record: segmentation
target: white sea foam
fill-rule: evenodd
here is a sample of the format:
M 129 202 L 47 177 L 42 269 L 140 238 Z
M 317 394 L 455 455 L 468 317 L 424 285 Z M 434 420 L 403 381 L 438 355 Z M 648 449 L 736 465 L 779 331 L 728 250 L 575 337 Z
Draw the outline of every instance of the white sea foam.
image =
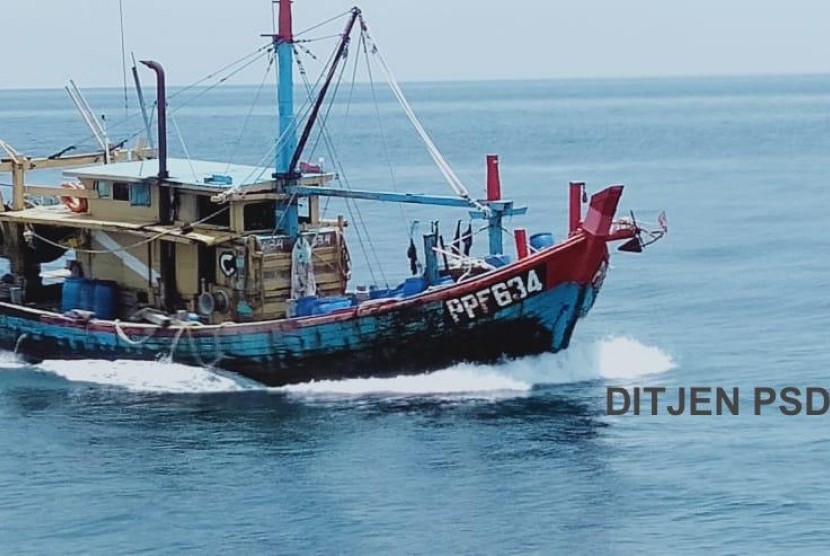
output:
M 530 391 L 533 385 L 511 377 L 492 368 L 467 364 L 463 364 L 428 374 L 380 378 L 352 379 L 333 381 L 319 381 L 282 387 L 278 389 L 293 395 L 320 397 L 332 397 L 363 396 L 373 394 L 395 396 L 435 395 L 457 397 L 490 397 L 513 396 Z
M 15 370 L 20 369 L 28 365 L 23 361 L 13 352 L 0 350 L 0 371 Z
M 537 384 L 558 384 L 600 379 L 629 379 L 668 371 L 676 365 L 671 357 L 659 348 L 647 346 L 631 338 L 613 337 L 585 344 L 574 344 L 564 352 L 524 358 L 493 365 L 461 364 L 439 371 L 422 375 L 312 382 L 271 389 L 300 397 L 357 397 L 370 395 L 466 397 L 485 398 L 526 395 Z M 50 360 L 37 365 L 37 369 L 55 374 L 71 381 L 118 387 L 137 392 L 198 393 L 234 392 L 267 389 L 258 383 L 227 373 L 169 362 L 155 362 L 84 360 L 80 361 Z M 20 366 L 11 354 L 0 354 L 0 368 Z
M 598 379 L 628 379 L 665 372 L 676 366 L 672 357 L 658 348 L 647 346 L 633 339 L 625 337 L 613 337 L 581 345 L 575 344 L 561 353 L 528 357 L 493 365 L 462 364 L 428 374 L 381 379 L 353 379 L 338 381 L 321 381 L 283 387 L 283 391 L 296 395 L 321 396 L 359 396 L 375 394 L 404 395 L 443 395 L 500 396 L 521 395 L 530 391 L 534 385 L 570 383 Z
M 49 360 L 38 364 L 37 369 L 53 373 L 70 381 L 118 387 L 137 392 L 190 393 L 210 393 L 235 392 L 263 387 L 258 384 L 240 377 L 203 368 L 161 361 L 157 362 L 121 360 L 117 361 L 89 360 L 72 361 L 66 360 Z
M 615 337 L 599 343 L 597 365 L 601 378 L 612 379 L 633 379 L 641 376 L 664 373 L 676 367 L 676 361 L 668 354 L 659 348 L 645 345 L 631 338 L 625 337 Z

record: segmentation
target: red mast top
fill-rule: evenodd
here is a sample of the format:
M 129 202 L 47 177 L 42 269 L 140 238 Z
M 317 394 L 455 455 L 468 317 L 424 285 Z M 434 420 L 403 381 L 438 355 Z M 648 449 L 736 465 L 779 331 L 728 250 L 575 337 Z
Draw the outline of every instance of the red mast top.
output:
M 501 187 L 498 164 L 499 160 L 497 155 L 487 155 L 487 201 L 496 201 L 501 200 Z
M 278 40 L 281 42 L 293 42 L 292 15 L 292 8 L 291 6 L 292 0 L 279 0 L 279 12 L 278 21 L 279 25 L 278 34 Z

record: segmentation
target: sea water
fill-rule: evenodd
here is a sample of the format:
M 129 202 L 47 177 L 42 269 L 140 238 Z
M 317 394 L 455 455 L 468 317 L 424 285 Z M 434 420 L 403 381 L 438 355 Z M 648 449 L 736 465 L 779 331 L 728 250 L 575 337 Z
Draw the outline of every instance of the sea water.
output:
M 627 184 L 622 205 L 645 224 L 667 211 L 670 235 L 641 255 L 615 253 L 605 287 L 589 318 L 579 323 L 569 351 L 492 365 L 461 364 L 423 376 L 322 382 L 270 389 L 228 373 L 164 362 L 47 361 L 32 367 L 5 353 L 0 363 L 0 553 L 107 554 L 118 552 L 399 553 L 781 553 L 829 545 L 830 494 L 825 466 L 830 456 L 830 417 L 784 416 L 778 412 L 719 417 L 606 415 L 606 386 L 739 387 L 829 386 L 830 358 L 824 340 L 830 328 L 830 240 L 824 228 L 830 199 L 830 76 L 415 84 L 405 86 L 414 108 L 471 191 L 482 194 L 485 154 L 500 153 L 504 195 L 531 207 L 527 217 L 507 223 L 562 237 L 566 228 L 567 181 L 585 180 L 591 192 L 611 183 Z M 313 137 L 309 159 L 337 172 L 353 187 L 441 194 L 449 191 L 390 96 L 359 85 L 348 98 L 343 91 L 327 123 L 334 149 Z M 229 87 L 198 96 L 183 93 L 172 103 L 171 147 L 175 154 L 243 163 L 270 163 L 270 146 L 276 125 L 270 90 L 258 96 L 256 87 Z M 326 213 L 348 218 L 355 284 L 395 284 L 407 276 L 410 222 L 420 221 L 415 237 L 440 218 L 444 237 L 452 237 L 458 211 L 362 204 L 358 210 L 331 200 Z M 93 147 L 62 91 L 0 91 L 0 137 L 25 153 L 49 155 L 71 145 Z M 87 97 L 97 112 L 106 112 L 115 142 L 142 128 L 134 106 L 125 114 L 121 90 L 90 90 Z

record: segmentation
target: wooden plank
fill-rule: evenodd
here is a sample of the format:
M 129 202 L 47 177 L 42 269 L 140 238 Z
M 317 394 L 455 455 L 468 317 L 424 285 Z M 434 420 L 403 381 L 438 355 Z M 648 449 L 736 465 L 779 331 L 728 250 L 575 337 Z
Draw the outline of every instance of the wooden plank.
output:
M 176 246 L 176 272 L 177 288 L 182 295 L 191 296 L 197 295 L 200 291 L 198 273 L 198 252 L 196 246 L 180 244 Z
M 341 257 L 341 253 L 339 247 L 321 247 L 313 250 L 313 261 L 316 269 L 318 266 L 331 267 L 339 267 Z M 262 258 L 262 265 L 263 271 L 286 270 L 291 268 L 291 257 L 289 253 L 283 253 L 276 255 L 272 254 L 266 255 Z
M 163 232 L 168 232 L 160 239 L 182 243 L 201 243 L 211 246 L 228 241 L 237 236 L 230 232 L 213 232 L 206 230 L 195 230 L 186 234 L 178 228 L 158 225 L 154 222 L 118 222 L 93 218 L 87 214 L 72 213 L 62 205 L 48 208 L 40 207 L 18 211 L 10 211 L 0 214 L 0 221 L 16 222 L 60 226 L 83 229 L 130 233 L 141 237 L 148 238 Z
M 269 313 L 284 313 L 287 309 L 288 304 L 286 299 L 271 301 L 270 299 L 264 303 L 262 307 L 258 312 Z
M 25 171 L 20 163 L 14 163 L 11 168 L 12 178 L 12 192 L 13 196 L 12 201 L 12 209 L 15 211 L 19 211 L 25 208 L 25 201 L 24 197 L 25 185 Z
M 263 289 L 267 291 L 280 290 L 286 290 L 290 289 L 290 276 L 273 278 L 263 275 L 262 283 Z M 324 272 L 315 274 L 315 279 L 318 285 L 334 284 L 343 282 L 343 276 L 338 272 Z

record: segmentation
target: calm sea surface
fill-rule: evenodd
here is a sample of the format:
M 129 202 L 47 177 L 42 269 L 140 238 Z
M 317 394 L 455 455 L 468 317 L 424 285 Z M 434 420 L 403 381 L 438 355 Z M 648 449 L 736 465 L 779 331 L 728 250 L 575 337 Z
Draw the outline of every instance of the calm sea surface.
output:
M 29 368 L 6 353 L 0 364 L 0 554 L 108 554 L 124 552 L 278 553 L 785 553 L 830 547 L 830 417 L 753 415 L 747 398 L 738 417 L 605 416 L 605 386 L 738 386 L 748 397 L 755 386 L 830 386 L 830 356 L 825 342 L 830 330 L 830 238 L 826 226 L 830 195 L 830 76 L 709 79 L 418 84 L 405 87 L 416 111 L 472 192 L 482 192 L 485 153 L 501 154 L 504 193 L 532 207 L 528 216 L 515 224 L 561 236 L 566 227 L 567 180 L 586 180 L 593 191 L 612 183 L 627 183 L 623 204 L 645 222 L 667 210 L 671 235 L 642 255 L 616 253 L 606 286 L 590 317 L 579 325 L 569 352 L 490 366 L 463 365 L 421 377 L 313 384 L 272 391 L 227 375 L 168 363 L 48 362 Z M 333 145 L 313 140 L 314 152 L 354 187 L 445 193 L 449 191 L 388 93 L 360 87 L 341 90 L 327 123 Z M 276 122 L 271 89 L 233 87 L 207 92 L 189 90 L 172 99 L 171 147 L 180 156 L 267 165 Z M 366 204 L 357 212 L 332 201 L 327 212 L 349 217 L 356 283 L 397 282 L 407 273 L 408 221 L 439 219 L 450 236 L 459 213 Z M 0 91 L 0 136 L 22 152 L 47 156 L 71 145 L 92 148 L 87 132 L 62 91 Z M 98 113 L 106 113 L 112 139 L 119 142 L 141 128 L 133 105 L 127 122 L 121 90 L 90 90 L 87 98 Z M 60 177 L 49 173 L 30 178 L 33 183 L 56 181 Z

